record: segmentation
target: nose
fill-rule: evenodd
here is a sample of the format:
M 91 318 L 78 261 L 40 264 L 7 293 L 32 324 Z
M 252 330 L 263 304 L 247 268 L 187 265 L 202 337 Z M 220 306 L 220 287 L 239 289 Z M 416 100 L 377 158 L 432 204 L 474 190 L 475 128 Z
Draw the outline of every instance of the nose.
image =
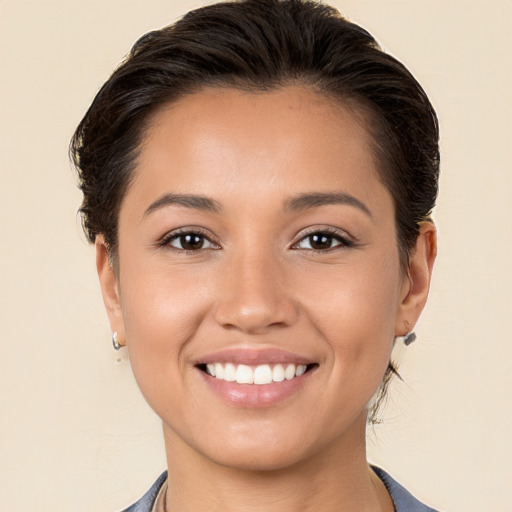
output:
M 247 334 L 263 334 L 273 329 L 291 326 L 296 320 L 298 316 L 298 308 L 291 296 L 285 277 L 286 273 L 282 263 L 269 251 L 252 252 L 234 256 L 227 262 L 218 289 L 218 298 L 214 313 L 215 321 L 226 329 L 236 329 Z

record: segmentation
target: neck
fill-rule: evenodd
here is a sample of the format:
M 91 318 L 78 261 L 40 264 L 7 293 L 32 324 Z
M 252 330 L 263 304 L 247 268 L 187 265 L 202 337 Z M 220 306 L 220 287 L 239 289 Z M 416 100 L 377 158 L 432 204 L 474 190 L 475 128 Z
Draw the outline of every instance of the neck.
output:
M 385 487 L 367 464 L 365 449 L 365 416 L 361 416 L 351 430 L 333 443 L 325 447 L 313 456 L 285 468 L 266 470 L 248 470 L 220 465 L 195 451 L 172 432 L 164 430 L 169 472 L 167 498 L 167 512 L 186 512 L 206 509 L 212 512 L 250 512 L 264 510 L 268 512 L 345 512 L 357 510 L 361 512 L 394 511 L 393 505 Z

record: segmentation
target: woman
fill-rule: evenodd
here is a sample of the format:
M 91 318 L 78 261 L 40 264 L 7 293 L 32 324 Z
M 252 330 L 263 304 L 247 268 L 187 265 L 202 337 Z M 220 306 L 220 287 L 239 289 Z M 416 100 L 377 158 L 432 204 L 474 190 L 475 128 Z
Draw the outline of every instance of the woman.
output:
M 429 217 L 436 200 L 439 162 L 437 121 L 433 108 L 418 83 L 402 65 L 381 50 L 368 32 L 342 18 L 333 8 L 302 0 L 252 0 L 214 4 L 191 12 L 174 25 L 144 36 L 99 92 L 72 139 L 72 152 L 84 197 L 81 209 L 85 232 L 96 247 L 98 273 L 116 348 L 126 345 L 136 380 L 145 398 L 163 422 L 168 470 L 130 511 L 246 510 L 383 511 L 430 511 L 381 469 L 367 465 L 365 450 L 365 425 L 372 420 L 394 370 L 389 357 L 397 338 L 414 341 L 412 330 L 426 302 L 436 247 L 436 231 Z

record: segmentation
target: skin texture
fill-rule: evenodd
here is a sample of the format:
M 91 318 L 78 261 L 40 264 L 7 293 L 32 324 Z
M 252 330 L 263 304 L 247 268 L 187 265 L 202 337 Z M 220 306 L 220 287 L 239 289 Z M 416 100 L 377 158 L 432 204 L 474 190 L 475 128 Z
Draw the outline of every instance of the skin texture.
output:
M 395 335 L 403 335 L 412 329 L 426 301 L 436 246 L 435 227 L 425 222 L 410 260 L 409 272 L 405 275 L 400 267 L 391 194 L 380 181 L 363 120 L 355 112 L 306 89 L 292 86 L 260 94 L 227 89 L 207 89 L 182 99 L 155 114 L 145 134 L 134 179 L 122 203 L 119 220 L 119 267 L 116 274 L 110 267 L 103 238 L 97 237 L 97 266 L 111 327 L 127 345 L 136 381 L 149 404 L 162 419 L 169 469 L 168 510 L 199 510 L 206 499 L 210 510 L 394 510 L 381 481 L 369 470 L 365 456 L 365 408 L 378 387 L 388 363 Z M 209 354 L 229 348 L 282 349 L 317 363 L 297 392 L 267 407 L 236 407 L 212 393 L 196 363 Z M 319 192 L 349 194 L 368 209 L 345 202 L 293 210 L 285 207 L 291 197 Z M 172 203 L 146 210 L 165 194 L 195 194 L 213 199 L 219 210 L 215 212 Z M 193 228 L 206 234 L 202 248 L 186 252 L 178 239 L 163 245 L 161 239 L 179 228 Z M 334 230 L 347 240 L 313 251 L 309 234 Z

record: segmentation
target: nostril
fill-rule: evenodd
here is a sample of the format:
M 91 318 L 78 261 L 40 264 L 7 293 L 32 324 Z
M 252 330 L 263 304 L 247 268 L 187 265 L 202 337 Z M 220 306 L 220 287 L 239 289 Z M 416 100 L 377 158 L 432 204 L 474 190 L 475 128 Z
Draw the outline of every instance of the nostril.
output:
M 212 310 L 215 322 L 227 331 L 238 331 L 253 334 L 262 334 L 271 330 L 284 328 L 293 325 L 299 316 L 296 304 L 283 292 L 272 289 L 266 290 L 261 290 L 262 284 L 250 286 L 245 279 L 243 284 L 237 285 L 240 290 L 226 290 Z

